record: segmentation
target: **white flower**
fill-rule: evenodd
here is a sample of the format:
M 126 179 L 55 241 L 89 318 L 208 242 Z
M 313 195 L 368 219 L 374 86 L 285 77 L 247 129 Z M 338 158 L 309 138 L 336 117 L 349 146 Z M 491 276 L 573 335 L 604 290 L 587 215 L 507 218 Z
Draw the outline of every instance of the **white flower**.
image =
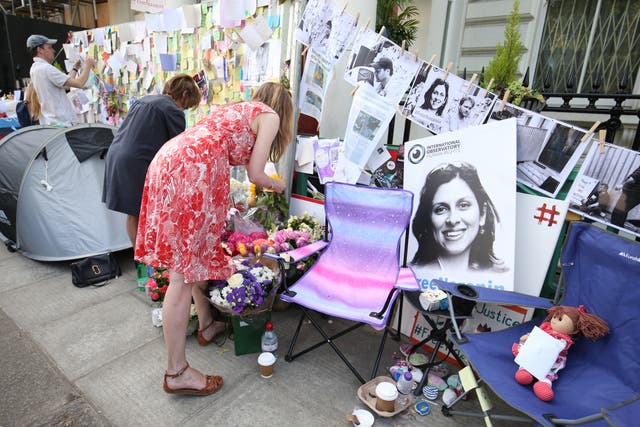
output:
M 228 285 L 231 288 L 237 288 L 243 285 L 243 277 L 240 273 L 236 273 L 227 279 Z

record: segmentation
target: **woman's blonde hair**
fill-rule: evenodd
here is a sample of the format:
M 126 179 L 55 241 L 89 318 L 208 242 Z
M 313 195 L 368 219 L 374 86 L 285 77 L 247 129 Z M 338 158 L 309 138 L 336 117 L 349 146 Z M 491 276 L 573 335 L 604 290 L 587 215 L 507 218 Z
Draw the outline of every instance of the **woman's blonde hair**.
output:
M 200 103 L 201 97 L 201 92 L 194 79 L 190 76 L 186 74 L 178 74 L 166 82 L 163 89 L 163 94 L 168 95 L 177 103 L 180 102 L 182 108 L 189 109 L 196 107 Z
M 252 95 L 252 101 L 262 102 L 270 107 L 278 114 L 280 121 L 279 129 L 271 148 L 269 160 L 275 162 L 279 160 L 287 147 L 291 143 L 293 136 L 293 106 L 291 93 L 282 84 L 273 82 L 268 82 L 261 85 Z
M 26 105 L 32 120 L 34 122 L 39 120 L 41 113 L 41 107 L 38 96 L 36 92 L 32 82 L 30 82 L 25 91 L 25 103 Z

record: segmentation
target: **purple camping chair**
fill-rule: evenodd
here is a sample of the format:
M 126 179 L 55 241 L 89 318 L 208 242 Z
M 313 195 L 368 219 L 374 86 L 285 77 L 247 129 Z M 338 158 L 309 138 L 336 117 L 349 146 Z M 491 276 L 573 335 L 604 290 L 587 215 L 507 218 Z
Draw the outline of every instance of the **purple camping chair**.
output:
M 464 394 L 452 403 L 443 407 L 445 415 L 478 415 L 486 418 L 533 422 L 540 425 L 636 426 L 640 424 L 640 244 L 608 232 L 587 223 L 575 222 L 570 226 L 561 256 L 562 275 L 554 301 L 505 291 L 439 282 L 438 286 L 452 296 L 488 302 L 546 308 L 553 304 L 575 306 L 583 305 L 590 312 L 604 319 L 610 328 L 610 334 L 594 342 L 579 336 L 568 352 L 566 367 L 560 371 L 552 386 L 555 395 L 551 401 L 545 402 L 535 396 L 530 386 L 522 386 L 515 381 L 514 375 L 518 367 L 514 362 L 511 347 L 519 338 L 541 322 L 541 318 L 507 329 L 495 332 L 462 335 L 458 329 L 450 334 L 479 378 L 478 382 L 488 385 L 500 398 L 524 414 L 527 418 L 491 413 L 488 406 L 482 408 L 484 412 L 477 414 L 452 409 Z
M 304 275 L 291 286 L 286 285 L 280 299 L 297 304 L 302 309 L 302 315 L 284 360 L 290 361 L 324 344 L 329 344 L 361 382 L 366 381 L 335 344 L 334 339 L 367 324 L 383 332 L 371 376 L 375 378 L 383 350 L 397 296 L 403 290 L 418 290 L 419 286 L 411 270 L 400 266 L 399 261 L 400 240 L 408 225 L 412 210 L 413 194 L 407 191 L 396 189 L 386 189 L 329 182 L 325 187 L 325 213 L 329 226 L 331 239 L 285 253 L 292 258 L 289 262 L 293 263 L 319 252 L 319 258 Z M 293 353 L 304 319 L 308 319 L 324 339 L 320 342 L 293 355 Z M 344 319 L 357 323 L 330 337 L 314 317 L 314 313 Z M 284 257 L 275 257 L 282 263 Z

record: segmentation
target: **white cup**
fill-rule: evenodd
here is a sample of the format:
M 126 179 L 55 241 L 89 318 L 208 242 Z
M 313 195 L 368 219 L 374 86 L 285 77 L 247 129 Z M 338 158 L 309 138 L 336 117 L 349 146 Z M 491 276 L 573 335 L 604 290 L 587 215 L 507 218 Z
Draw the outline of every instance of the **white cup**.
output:
M 376 403 L 375 405 L 376 409 L 380 411 L 393 412 L 395 408 L 395 401 L 398 396 L 398 392 L 395 384 L 388 382 L 382 382 L 377 385 L 375 390 L 376 398 Z
M 276 359 L 272 353 L 268 352 L 264 352 L 259 355 L 258 361 L 261 377 L 266 378 L 271 378 L 273 374 L 273 370 Z

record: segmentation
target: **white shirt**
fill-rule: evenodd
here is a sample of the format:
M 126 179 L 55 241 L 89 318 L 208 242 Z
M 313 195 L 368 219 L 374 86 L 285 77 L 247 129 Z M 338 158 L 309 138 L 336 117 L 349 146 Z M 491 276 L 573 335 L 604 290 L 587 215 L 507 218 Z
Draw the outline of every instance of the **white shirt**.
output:
M 43 59 L 38 57 L 34 57 L 32 66 L 30 70 L 30 76 L 32 81 L 41 105 L 41 115 L 39 120 L 40 124 L 45 125 L 62 124 L 60 125 L 69 126 L 79 123 L 79 119 L 70 101 L 67 96 L 64 85 L 70 77 L 56 68 Z

